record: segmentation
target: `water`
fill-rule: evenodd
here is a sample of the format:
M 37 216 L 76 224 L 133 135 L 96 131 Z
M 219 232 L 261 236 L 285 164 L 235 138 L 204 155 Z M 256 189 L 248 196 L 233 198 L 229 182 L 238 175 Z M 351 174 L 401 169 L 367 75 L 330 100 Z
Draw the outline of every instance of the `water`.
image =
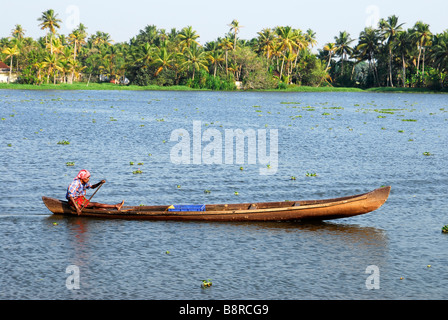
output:
M 328 93 L 163 92 L 97 91 L 25 91 L 1 90 L 0 95 L 0 189 L 0 299 L 296 299 L 447 299 L 447 237 L 440 229 L 448 223 L 446 193 L 448 185 L 447 150 L 448 99 L 446 95 L 417 94 Z M 53 217 L 40 200 L 45 195 L 63 199 L 67 186 L 82 168 L 91 170 L 93 183 L 105 178 L 107 182 L 95 196 L 96 201 L 115 203 L 125 199 L 127 205 L 181 203 L 188 204 L 252 202 L 329 198 L 365 192 L 383 185 L 392 185 L 391 195 L 385 205 L 375 212 L 353 218 L 317 223 L 233 223 L 132 221 Z M 174 164 L 170 152 L 177 142 L 169 139 L 175 129 L 184 129 L 193 140 L 193 121 L 200 121 L 202 134 L 211 127 L 224 136 L 226 129 L 266 130 L 268 141 L 273 129 L 278 130 L 278 165 L 272 175 L 260 175 L 260 168 L 267 168 L 258 157 L 256 163 L 206 164 Z M 70 265 L 79 268 L 79 289 L 70 290 L 66 285 L 73 275 L 65 272 Z M 376 289 L 368 290 L 369 266 L 377 266 Z M 201 289 L 201 280 L 212 279 L 211 288 Z M 209 142 L 202 142 L 202 152 Z M 138 168 L 144 173 L 132 174 Z M 65 140 L 69 145 L 57 144 Z

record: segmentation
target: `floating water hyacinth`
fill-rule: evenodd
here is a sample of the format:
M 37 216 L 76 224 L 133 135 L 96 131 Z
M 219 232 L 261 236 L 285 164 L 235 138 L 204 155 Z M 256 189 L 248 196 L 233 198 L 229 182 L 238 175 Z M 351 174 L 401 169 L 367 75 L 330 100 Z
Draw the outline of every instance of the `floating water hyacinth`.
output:
M 70 142 L 66 140 L 61 140 L 63 141 L 58 141 L 57 144 L 62 145 L 69 145 L 70 143 Z
M 203 288 L 207 288 L 212 286 L 212 281 L 209 279 L 205 280 L 202 280 L 201 287 Z

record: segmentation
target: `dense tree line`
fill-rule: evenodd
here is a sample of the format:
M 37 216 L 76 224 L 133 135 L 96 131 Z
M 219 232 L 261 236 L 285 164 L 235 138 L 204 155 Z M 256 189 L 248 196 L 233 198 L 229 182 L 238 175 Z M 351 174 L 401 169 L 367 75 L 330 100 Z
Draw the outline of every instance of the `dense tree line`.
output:
M 128 42 L 114 43 L 108 33 L 98 31 L 89 35 L 86 26 L 81 24 L 67 36 L 57 32 L 62 22 L 51 8 L 46 11 L 37 19 L 42 30 L 46 31 L 45 36 L 35 40 L 25 36 L 25 30 L 18 24 L 11 32 L 11 37 L 0 39 L 0 59 L 12 66 L 11 71 L 19 73 L 19 82 L 33 84 L 51 83 L 100 82 L 104 81 L 145 86 L 153 84 L 164 86 L 181 85 L 218 90 L 231 90 L 236 88 L 236 82 L 246 89 L 284 88 L 289 85 L 367 87 L 426 87 L 437 89 L 447 86 L 448 60 L 448 30 L 440 34 L 432 34 L 428 25 L 420 21 L 407 30 L 395 15 L 381 20 L 376 28 L 368 27 L 361 31 L 358 38 L 354 39 L 345 31 L 338 33 L 333 42 L 325 44 L 316 54 L 311 51 L 316 44 L 315 33 L 311 30 L 303 31 L 287 26 L 263 29 L 251 40 L 239 39 L 238 34 L 242 28 L 237 20 L 231 21 L 227 34 L 203 45 L 199 44 L 199 35 L 190 25 L 180 30 L 172 29 L 168 31 L 149 24 Z

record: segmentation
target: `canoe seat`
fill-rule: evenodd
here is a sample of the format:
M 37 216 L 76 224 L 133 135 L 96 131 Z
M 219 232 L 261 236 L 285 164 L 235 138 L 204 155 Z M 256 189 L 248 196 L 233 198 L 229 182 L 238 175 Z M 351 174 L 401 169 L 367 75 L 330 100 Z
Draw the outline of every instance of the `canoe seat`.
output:
M 249 210 L 257 209 L 258 208 L 256 204 L 252 204 L 249 206 Z
M 296 202 L 292 205 L 295 207 L 296 206 L 300 206 L 300 202 Z

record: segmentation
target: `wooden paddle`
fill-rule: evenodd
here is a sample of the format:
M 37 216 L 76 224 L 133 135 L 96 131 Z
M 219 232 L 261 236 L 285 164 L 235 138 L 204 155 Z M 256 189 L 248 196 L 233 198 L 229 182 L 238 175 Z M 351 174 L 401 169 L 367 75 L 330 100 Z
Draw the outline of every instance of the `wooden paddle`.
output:
M 88 200 L 88 202 L 85 202 L 81 208 L 80 211 L 81 214 L 82 212 L 82 211 L 87 203 L 91 202 L 90 201 L 97 192 L 101 187 L 104 183 L 101 183 L 92 195 Z

